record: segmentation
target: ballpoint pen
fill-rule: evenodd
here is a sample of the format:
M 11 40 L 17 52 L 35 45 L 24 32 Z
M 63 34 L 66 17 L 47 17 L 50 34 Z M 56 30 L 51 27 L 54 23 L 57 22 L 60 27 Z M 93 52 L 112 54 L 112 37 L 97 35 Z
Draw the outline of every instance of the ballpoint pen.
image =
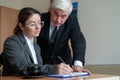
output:
M 64 60 L 63 62 L 63 60 L 59 55 L 58 57 L 62 63 L 66 64 Z M 72 65 L 69 66 L 72 67 Z
M 60 62 L 65 63 L 61 57 L 59 55 L 58 58 L 62 61 Z

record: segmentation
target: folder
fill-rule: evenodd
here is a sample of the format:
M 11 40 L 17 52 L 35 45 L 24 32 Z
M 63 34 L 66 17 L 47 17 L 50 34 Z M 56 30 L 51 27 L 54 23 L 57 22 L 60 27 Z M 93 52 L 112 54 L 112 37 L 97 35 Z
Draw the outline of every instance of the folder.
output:
M 63 75 L 55 74 L 47 75 L 47 77 L 58 78 L 68 78 L 72 77 L 85 76 L 89 76 L 90 74 L 86 72 L 74 72 L 67 74 Z

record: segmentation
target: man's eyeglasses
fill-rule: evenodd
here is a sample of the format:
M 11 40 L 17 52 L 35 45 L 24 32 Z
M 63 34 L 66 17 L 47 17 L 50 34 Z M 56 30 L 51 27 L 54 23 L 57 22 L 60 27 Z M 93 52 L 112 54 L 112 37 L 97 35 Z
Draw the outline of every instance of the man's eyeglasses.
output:
M 33 22 L 29 24 L 25 24 L 26 26 L 33 27 L 43 27 L 44 25 L 44 21 L 42 21 L 38 23 Z

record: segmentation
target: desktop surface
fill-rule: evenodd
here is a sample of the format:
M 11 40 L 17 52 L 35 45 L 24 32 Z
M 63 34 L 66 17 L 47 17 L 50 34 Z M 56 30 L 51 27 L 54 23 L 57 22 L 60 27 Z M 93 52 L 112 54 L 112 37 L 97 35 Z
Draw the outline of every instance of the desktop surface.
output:
M 81 77 L 83 76 L 79 77 L 65 78 L 57 78 L 43 77 L 39 77 L 28 79 L 27 80 L 119 80 L 120 78 L 119 76 L 113 75 L 97 74 L 92 74 L 89 76 Z M 27 79 L 22 78 L 24 77 L 14 76 L 1 76 L 0 80 L 25 80 Z

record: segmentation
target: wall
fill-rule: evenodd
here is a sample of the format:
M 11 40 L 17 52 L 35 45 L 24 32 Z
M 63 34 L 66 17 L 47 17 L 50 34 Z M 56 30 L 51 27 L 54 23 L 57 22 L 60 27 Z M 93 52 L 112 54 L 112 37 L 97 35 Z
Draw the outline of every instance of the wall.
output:
M 50 0 L 23 0 L 23 7 L 30 6 L 28 7 L 32 7 L 40 11 L 40 12 L 44 12 L 48 11 L 49 3 L 50 5 Z
M 4 42 L 8 36 L 12 35 L 13 33 L 13 29 L 14 29 L 17 22 L 17 17 L 19 10 L 14 9 L 6 7 L 1 6 L 3 7 L 1 7 L 0 5 L 0 55 L 3 49 L 3 46 Z M 10 13 L 10 14 L 9 15 L 9 13 Z
M 42 12 L 44 12 L 48 11 L 48 7 L 49 7 L 50 0 L 11 0 L 13 1 L 9 0 L 0 0 L 0 5 L 3 6 L 4 6 L 16 9 L 20 10 L 21 8 L 26 7 L 32 7 Z
M 120 36 L 119 38 L 120 30 L 120 0 L 79 0 L 79 11 L 78 15 L 81 27 L 82 27 L 82 30 L 86 38 L 87 42 L 86 60 L 86 64 L 120 64 Z
M 0 5 L 3 6 L 4 6 L 16 9 L 21 9 L 22 5 L 22 0 L 11 0 L 13 1 L 9 0 L 0 0 Z

